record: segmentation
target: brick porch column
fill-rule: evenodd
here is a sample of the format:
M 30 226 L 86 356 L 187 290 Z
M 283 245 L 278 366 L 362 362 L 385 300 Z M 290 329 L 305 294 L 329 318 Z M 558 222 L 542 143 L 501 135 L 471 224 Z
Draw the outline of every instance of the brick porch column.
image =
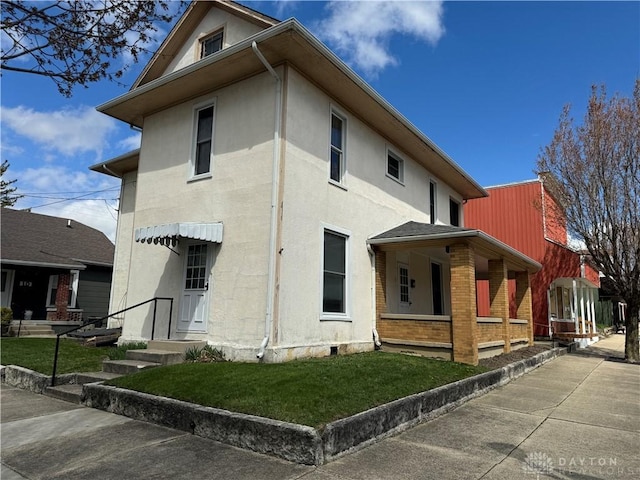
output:
M 60 273 L 58 276 L 58 281 L 55 302 L 56 309 L 55 318 L 57 320 L 66 321 L 68 318 L 68 310 L 67 312 L 70 290 L 69 292 L 70 274 L 68 273 Z
M 490 317 L 502 318 L 502 335 L 504 342 L 504 352 L 511 352 L 511 339 L 509 315 L 508 269 L 503 259 L 499 260 L 489 260 L 488 265 L 490 304 Z
M 526 272 L 516 272 L 516 294 L 517 316 L 518 319 L 525 319 L 528 323 L 528 329 L 529 345 L 533 345 L 533 327 L 532 306 L 532 302 L 530 282 L 530 277 L 529 273 L 525 271 Z
M 381 317 L 379 316 L 383 313 L 387 313 L 387 305 L 386 292 L 387 288 L 386 283 L 386 252 L 378 250 L 375 250 L 375 277 L 376 313 L 376 323 L 379 324 Z
M 475 365 L 478 365 L 478 339 L 476 297 L 475 261 L 473 249 L 469 245 L 463 244 L 450 245 L 451 291 L 451 319 L 452 325 L 453 361 Z

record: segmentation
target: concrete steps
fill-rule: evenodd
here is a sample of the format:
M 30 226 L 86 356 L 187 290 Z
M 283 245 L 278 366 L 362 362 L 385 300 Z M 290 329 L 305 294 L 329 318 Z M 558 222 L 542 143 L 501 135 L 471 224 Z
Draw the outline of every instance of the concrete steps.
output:
M 126 359 L 124 360 L 107 360 L 103 361 L 103 371 L 123 375 L 133 374 L 145 369 L 161 366 L 161 363 L 138 360 L 132 360 Z
M 81 384 L 68 384 L 66 385 L 61 385 L 53 387 L 46 387 L 44 393 L 48 396 L 72 403 L 77 404 L 81 404 L 83 385 Z
M 140 350 L 128 350 L 126 353 L 126 358 L 130 360 L 141 360 L 156 363 L 163 365 L 170 365 L 182 363 L 184 359 L 183 353 L 154 349 L 142 349 Z
M 28 324 L 23 322 L 21 327 L 12 324 L 10 328 L 11 335 L 16 336 L 18 335 L 18 329 L 20 332 L 20 337 L 53 337 L 57 335 L 49 325 Z

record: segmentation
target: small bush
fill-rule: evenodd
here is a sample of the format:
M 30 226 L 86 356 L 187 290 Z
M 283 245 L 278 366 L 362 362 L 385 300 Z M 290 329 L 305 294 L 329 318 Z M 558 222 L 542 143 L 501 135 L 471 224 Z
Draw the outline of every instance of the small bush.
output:
M 0 311 L 1 321 L 2 325 L 8 324 L 12 321 L 13 317 L 13 313 L 11 308 L 7 307 L 1 307 Z
M 146 349 L 148 345 L 144 342 L 127 342 L 129 343 L 124 343 L 112 348 L 107 351 L 108 356 L 110 360 L 121 360 L 125 359 L 127 350 L 131 350 Z
M 195 347 L 191 347 L 185 351 L 185 361 L 189 363 L 203 363 L 224 362 L 226 360 L 222 351 L 210 345 L 207 345 L 202 348 Z

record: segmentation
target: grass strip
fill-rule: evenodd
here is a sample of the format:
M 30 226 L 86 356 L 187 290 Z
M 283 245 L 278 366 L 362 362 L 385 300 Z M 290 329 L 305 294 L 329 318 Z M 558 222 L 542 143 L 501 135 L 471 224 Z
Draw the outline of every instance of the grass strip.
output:
M 305 360 L 276 364 L 242 363 L 233 362 L 181 364 L 146 370 L 136 374 L 112 380 L 109 384 L 141 392 L 168 397 L 213 407 L 321 428 L 325 424 L 409 395 L 421 392 L 487 371 L 486 368 L 420 357 L 380 352 L 369 353 Z

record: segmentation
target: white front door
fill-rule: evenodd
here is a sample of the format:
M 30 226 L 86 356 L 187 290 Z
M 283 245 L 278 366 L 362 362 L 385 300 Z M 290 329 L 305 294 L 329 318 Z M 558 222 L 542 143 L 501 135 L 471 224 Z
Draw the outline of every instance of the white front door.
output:
M 189 244 L 186 252 L 183 290 L 181 300 L 178 330 L 185 332 L 207 332 L 208 305 L 208 297 L 210 270 L 210 263 L 209 259 L 208 244 Z
M 399 297 L 399 313 L 410 313 L 411 309 L 410 292 L 410 288 L 409 269 L 408 265 L 402 263 L 398 263 L 398 275 Z

